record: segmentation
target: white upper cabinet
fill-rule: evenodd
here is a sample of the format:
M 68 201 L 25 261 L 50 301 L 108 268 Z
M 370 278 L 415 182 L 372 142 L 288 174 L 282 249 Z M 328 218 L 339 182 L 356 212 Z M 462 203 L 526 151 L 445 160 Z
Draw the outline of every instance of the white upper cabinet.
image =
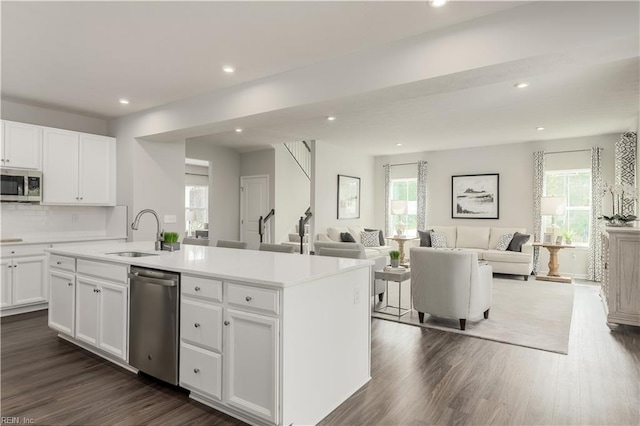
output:
M 42 129 L 40 126 L 8 121 L 2 121 L 2 140 L 0 143 L 1 159 L 0 164 L 2 167 L 40 170 L 41 166 L 42 134 Z
M 50 128 L 44 128 L 43 137 L 43 204 L 61 204 L 108 205 L 115 205 L 116 167 L 116 147 L 114 138 L 80 133 Z

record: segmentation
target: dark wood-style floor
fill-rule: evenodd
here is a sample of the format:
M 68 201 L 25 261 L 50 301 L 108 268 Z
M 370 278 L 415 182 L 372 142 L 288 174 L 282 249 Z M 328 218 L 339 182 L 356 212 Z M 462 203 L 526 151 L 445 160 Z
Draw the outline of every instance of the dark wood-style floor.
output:
M 573 424 L 640 425 L 640 328 L 620 327 L 612 333 L 607 329 L 596 286 L 577 286 L 569 352 L 568 356 L 472 338 L 467 336 L 380 320 L 372 320 L 372 380 L 322 421 L 323 425 L 524 424 Z M 116 424 L 216 425 L 239 424 L 235 419 L 188 399 L 186 393 L 148 378 L 136 376 L 60 339 L 48 329 L 44 315 L 26 315 L 2 321 L 1 372 L 1 416 L 29 417 L 37 424 L 111 425 Z

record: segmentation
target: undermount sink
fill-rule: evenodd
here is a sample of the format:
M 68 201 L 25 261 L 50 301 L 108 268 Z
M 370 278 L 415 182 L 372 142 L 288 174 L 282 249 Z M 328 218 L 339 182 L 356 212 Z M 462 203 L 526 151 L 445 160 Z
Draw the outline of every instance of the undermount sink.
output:
M 159 255 L 154 253 L 150 253 L 131 251 L 127 251 L 123 252 L 117 252 L 107 253 L 105 254 L 113 255 L 117 255 L 123 257 L 138 257 L 151 256 L 155 256 Z

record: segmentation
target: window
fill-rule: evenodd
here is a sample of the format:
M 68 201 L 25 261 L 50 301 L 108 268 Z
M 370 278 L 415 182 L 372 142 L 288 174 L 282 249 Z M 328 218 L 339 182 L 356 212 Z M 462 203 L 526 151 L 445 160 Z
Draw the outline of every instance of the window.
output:
M 588 246 L 590 237 L 591 199 L 591 171 L 588 169 L 576 169 L 574 170 L 554 170 L 545 172 L 544 189 L 544 194 L 550 196 L 561 196 L 565 198 L 566 202 L 566 209 L 564 215 L 555 217 L 555 222 L 563 233 L 568 231 L 572 236 L 572 241 L 575 246 Z M 551 217 L 547 216 L 543 216 L 543 230 L 551 224 Z
M 405 225 L 405 235 L 413 237 L 417 235 L 417 178 L 406 178 L 402 179 L 391 179 L 391 201 L 399 200 L 406 201 L 406 213 L 400 214 L 394 214 L 393 208 L 390 212 L 391 222 L 391 230 L 394 235 L 396 233 L 397 225 L 401 220 Z
M 208 186 L 200 185 L 185 185 L 185 223 L 186 235 L 193 235 L 195 230 L 203 230 L 208 222 Z M 195 212 L 195 220 L 189 223 L 189 212 Z

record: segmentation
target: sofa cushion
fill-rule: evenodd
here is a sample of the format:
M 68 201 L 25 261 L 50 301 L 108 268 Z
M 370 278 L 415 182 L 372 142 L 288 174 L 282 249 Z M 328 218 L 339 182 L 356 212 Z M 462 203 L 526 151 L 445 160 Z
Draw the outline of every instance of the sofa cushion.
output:
M 521 232 L 516 232 L 513 237 L 507 249 L 508 251 L 521 252 L 522 252 L 522 245 L 526 243 L 530 238 L 530 235 L 519 233 Z
M 356 241 L 357 242 L 361 243 L 361 234 L 365 231 L 363 227 L 359 226 L 349 226 L 348 228 L 348 232 L 353 236 Z
M 455 226 L 434 226 L 428 228 L 434 231 L 444 233 L 446 237 L 446 247 L 451 248 L 456 248 L 456 236 L 457 234 Z
M 431 247 L 431 239 L 430 234 L 431 230 L 427 230 L 425 231 L 418 231 L 419 236 L 420 240 L 420 247 Z
M 532 263 L 532 258 L 531 254 L 525 253 L 516 252 L 508 251 L 501 251 L 493 249 L 489 249 L 484 252 L 483 256 L 484 260 L 491 261 L 499 262 L 520 263 Z
M 340 241 L 343 242 L 356 242 L 356 241 L 353 236 L 350 233 L 346 232 L 342 232 L 344 233 L 340 233 Z
M 434 248 L 447 248 L 447 245 L 446 236 L 444 233 L 435 231 L 431 231 L 431 234 L 430 234 L 432 246 Z
M 384 246 L 385 244 L 385 239 L 384 234 L 382 230 L 373 229 L 365 228 L 365 232 L 376 231 L 380 232 L 379 233 L 379 242 L 380 246 Z
M 361 234 L 361 241 L 364 247 L 379 247 L 380 245 L 379 235 L 379 231 L 366 231 L 362 233 Z
M 489 242 L 488 249 L 495 249 L 500 238 L 504 235 L 509 233 L 514 234 L 517 232 L 526 233 L 526 230 L 523 228 L 503 228 L 491 227 L 490 230 Z
M 455 247 L 460 248 L 469 248 L 488 249 L 490 229 L 490 227 L 462 226 L 457 226 L 457 233 Z
M 496 250 L 503 251 L 507 250 L 507 249 L 513 238 L 514 234 L 510 233 L 501 236 L 496 246 Z
M 337 242 L 341 242 L 341 238 L 339 234 L 349 232 L 347 228 L 345 227 L 330 227 L 328 228 L 327 229 L 327 234 L 331 240 Z

